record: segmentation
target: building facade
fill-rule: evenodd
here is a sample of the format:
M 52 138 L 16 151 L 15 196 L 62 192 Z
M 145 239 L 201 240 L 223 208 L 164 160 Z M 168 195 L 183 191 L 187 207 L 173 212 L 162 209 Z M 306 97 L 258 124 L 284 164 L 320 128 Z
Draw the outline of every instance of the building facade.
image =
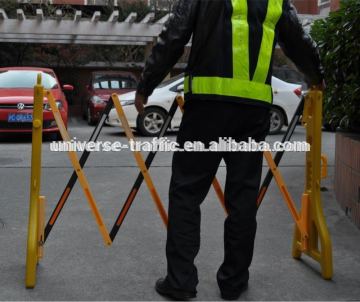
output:
M 332 0 L 331 3 L 331 11 L 335 11 L 339 9 L 340 5 L 340 0 Z
M 314 15 L 321 14 L 326 15 L 329 11 L 333 11 L 338 9 L 340 0 L 292 0 L 298 11 L 298 13 L 303 14 L 316 14 Z

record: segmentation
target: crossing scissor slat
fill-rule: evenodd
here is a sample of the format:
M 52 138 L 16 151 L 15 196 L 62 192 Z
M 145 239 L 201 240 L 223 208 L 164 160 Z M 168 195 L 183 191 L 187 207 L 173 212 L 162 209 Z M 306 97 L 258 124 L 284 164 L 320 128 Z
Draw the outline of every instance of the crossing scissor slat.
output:
M 96 204 L 95 199 L 91 191 L 90 186 L 86 177 L 83 171 L 79 162 L 78 157 L 75 151 L 68 151 L 68 155 L 75 171 L 77 175 L 81 186 L 85 194 L 87 200 L 90 206 L 92 212 L 98 225 L 100 232 L 103 237 L 104 241 L 106 245 L 111 245 L 112 241 L 109 235 L 109 233 L 103 221 L 103 219 Z M 65 142 L 70 142 L 70 137 L 62 119 L 61 115 L 57 107 L 56 102 L 53 96 L 50 91 L 46 91 L 46 95 L 51 108 L 55 119 L 62 137 Z
M 155 187 L 151 177 L 146 166 L 144 159 L 139 151 L 133 151 L 134 157 L 148 187 L 150 193 L 154 201 L 162 220 L 167 228 L 168 222 L 168 217 L 159 195 Z M 112 96 L 114 104 L 116 110 L 120 120 L 123 128 L 129 141 L 135 141 L 135 138 L 131 129 L 129 125 L 121 104 L 119 98 L 117 94 L 113 94 Z

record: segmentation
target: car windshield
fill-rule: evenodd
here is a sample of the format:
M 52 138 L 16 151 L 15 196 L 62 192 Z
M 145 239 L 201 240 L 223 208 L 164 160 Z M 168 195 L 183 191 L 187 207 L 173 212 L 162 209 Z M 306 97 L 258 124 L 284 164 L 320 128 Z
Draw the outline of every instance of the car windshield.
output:
M 46 72 L 33 70 L 8 70 L 0 72 L 0 88 L 6 89 L 17 88 L 33 88 L 37 81 L 37 76 L 40 72 L 42 75 L 42 83 L 45 89 L 54 89 L 58 88 L 58 84 L 56 79 L 53 73 Z
M 184 77 L 184 74 L 180 74 L 167 80 L 161 83 L 157 88 L 162 88 L 167 86 L 171 84 Z
M 115 75 L 96 75 L 93 84 L 93 89 L 136 89 L 137 85 L 136 81 L 131 77 L 127 77 Z

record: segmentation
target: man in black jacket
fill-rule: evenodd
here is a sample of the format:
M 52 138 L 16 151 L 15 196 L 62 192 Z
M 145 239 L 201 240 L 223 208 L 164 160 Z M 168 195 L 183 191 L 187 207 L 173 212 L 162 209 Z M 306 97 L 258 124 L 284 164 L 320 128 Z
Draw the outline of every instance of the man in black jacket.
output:
M 138 87 L 135 105 L 141 114 L 148 98 L 182 55 L 186 44 L 192 39 L 191 52 L 185 74 L 185 110 L 177 140 L 181 147 L 185 141 L 202 141 L 206 146 L 222 137 L 230 137 L 237 141 L 248 141 L 249 137 L 257 141 L 264 141 L 269 129 L 269 110 L 273 98 L 271 86 L 273 52 L 277 42 L 286 54 L 305 75 L 310 85 L 321 85 L 323 78 L 318 53 L 310 37 L 305 33 L 289 0 L 178 0 L 172 16 L 166 24 L 147 62 Z M 229 214 L 225 221 L 224 242 L 224 260 L 217 273 L 217 279 L 223 299 L 237 299 L 247 287 L 256 231 L 256 200 L 261 179 L 262 157 L 261 152 L 176 152 L 173 158 L 171 183 L 169 193 L 169 221 L 166 251 L 168 267 L 166 278 L 157 280 L 156 290 L 161 294 L 174 299 L 187 299 L 195 297 L 198 278 L 194 260 L 200 248 L 200 205 L 208 192 L 221 160 L 225 161 L 227 169 L 225 192 L 225 202 Z

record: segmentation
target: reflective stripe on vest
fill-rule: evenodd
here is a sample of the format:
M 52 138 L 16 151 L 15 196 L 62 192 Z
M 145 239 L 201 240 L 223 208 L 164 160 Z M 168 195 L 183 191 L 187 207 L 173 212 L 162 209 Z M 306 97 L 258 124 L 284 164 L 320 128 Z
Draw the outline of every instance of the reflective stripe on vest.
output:
M 275 36 L 275 28 L 282 14 L 282 10 L 283 0 L 268 0 L 267 14 L 263 26 L 263 33 L 258 60 L 254 75 L 252 81 L 250 77 L 249 48 L 249 32 L 247 0 L 232 0 L 233 11 L 231 20 L 232 24 L 232 38 L 233 44 L 232 48 L 233 58 L 233 78 L 211 77 L 193 77 L 190 84 L 189 76 L 185 78 L 184 88 L 185 93 L 190 92 L 194 94 L 206 94 L 244 98 L 257 100 L 272 103 L 272 90 L 271 85 L 266 84 L 266 81 L 270 67 Z

